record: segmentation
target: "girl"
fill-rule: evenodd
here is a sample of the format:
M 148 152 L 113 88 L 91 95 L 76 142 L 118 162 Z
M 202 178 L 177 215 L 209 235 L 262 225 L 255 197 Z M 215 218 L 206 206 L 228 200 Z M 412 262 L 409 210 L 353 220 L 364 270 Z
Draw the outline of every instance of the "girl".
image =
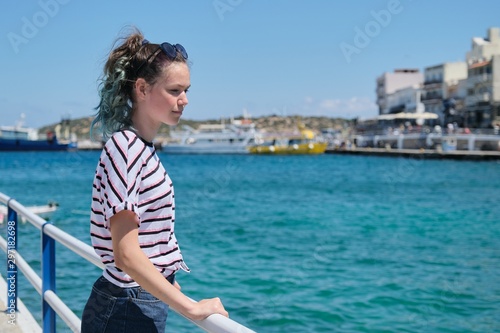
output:
M 152 142 L 162 124 L 177 125 L 188 102 L 186 94 L 190 85 L 190 74 L 187 62 L 188 54 L 182 45 L 169 43 L 155 44 L 150 43 L 136 30 L 111 52 L 104 68 L 97 115 L 90 128 L 99 124 L 107 141 L 101 154 L 94 177 L 91 210 L 91 238 L 93 247 L 105 266 L 103 274 L 94 284 L 82 316 L 82 332 L 164 332 L 169 306 L 190 319 L 201 320 L 214 313 L 229 316 L 218 298 L 209 299 L 194 303 L 184 295 L 175 279 L 175 272 L 180 269 L 190 271 L 184 262 L 174 233 L 175 219 L 174 188 L 156 153 Z

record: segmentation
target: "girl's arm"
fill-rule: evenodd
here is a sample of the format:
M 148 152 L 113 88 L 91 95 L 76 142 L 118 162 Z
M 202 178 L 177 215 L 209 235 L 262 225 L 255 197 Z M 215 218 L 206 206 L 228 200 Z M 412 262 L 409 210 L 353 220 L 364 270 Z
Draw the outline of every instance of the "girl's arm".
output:
M 149 259 L 140 248 L 138 240 L 138 218 L 135 213 L 127 210 L 123 210 L 112 217 L 110 221 L 111 227 L 112 243 L 116 266 L 121 269 L 134 279 L 139 285 L 153 295 L 167 304 L 175 310 L 188 318 L 195 320 L 201 320 L 216 312 L 227 317 L 228 315 L 219 298 L 205 299 L 197 303 L 193 302 L 182 293 L 180 289 L 170 283 L 166 279 L 154 266 Z

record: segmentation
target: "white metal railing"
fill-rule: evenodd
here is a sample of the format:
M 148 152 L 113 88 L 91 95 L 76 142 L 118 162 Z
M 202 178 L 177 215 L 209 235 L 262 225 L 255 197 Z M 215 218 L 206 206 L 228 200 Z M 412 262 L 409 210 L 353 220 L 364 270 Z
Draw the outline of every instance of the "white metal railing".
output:
M 0 203 L 6 205 L 10 211 L 12 210 L 23 217 L 42 232 L 42 237 L 45 235 L 53 241 L 56 241 L 68 248 L 91 263 L 103 269 L 104 266 L 91 246 L 74 237 L 51 224 L 32 212 L 15 200 L 0 192 Z M 15 257 L 15 263 L 19 269 L 42 297 L 50 306 L 68 326 L 74 332 L 80 332 L 81 321 L 66 305 L 57 295 L 53 290 L 46 290 L 43 293 L 43 287 L 44 282 L 21 256 L 19 251 L 10 249 L 6 240 L 0 236 L 0 248 L 5 252 Z M 255 333 L 254 331 L 244 326 L 233 320 L 218 314 L 214 314 L 203 320 L 196 321 L 186 318 L 207 332 L 212 333 Z

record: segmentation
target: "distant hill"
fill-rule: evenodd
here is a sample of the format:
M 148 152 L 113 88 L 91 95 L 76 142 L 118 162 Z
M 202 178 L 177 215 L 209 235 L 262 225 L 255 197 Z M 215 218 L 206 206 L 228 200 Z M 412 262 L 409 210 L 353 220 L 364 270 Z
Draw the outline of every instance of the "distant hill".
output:
M 316 131 L 320 131 L 327 128 L 339 130 L 344 130 L 352 126 L 355 120 L 349 120 L 340 118 L 318 117 L 289 116 L 270 115 L 250 119 L 255 123 L 257 129 L 264 130 L 271 132 L 281 132 L 295 130 L 297 126 L 300 122 L 308 128 Z M 89 139 L 90 135 L 90 127 L 93 117 L 82 117 L 84 118 L 62 120 L 62 122 L 49 125 L 39 128 L 39 133 L 45 133 L 48 131 L 55 131 L 58 125 L 69 128 L 71 133 L 75 134 L 79 140 Z M 199 120 L 182 119 L 177 126 L 188 125 L 196 129 L 201 124 L 215 124 L 223 122 L 230 123 L 231 118 L 219 118 L 221 119 Z M 159 135 L 168 137 L 172 126 L 163 125 L 160 129 Z M 237 117 L 236 119 L 242 119 L 242 117 Z

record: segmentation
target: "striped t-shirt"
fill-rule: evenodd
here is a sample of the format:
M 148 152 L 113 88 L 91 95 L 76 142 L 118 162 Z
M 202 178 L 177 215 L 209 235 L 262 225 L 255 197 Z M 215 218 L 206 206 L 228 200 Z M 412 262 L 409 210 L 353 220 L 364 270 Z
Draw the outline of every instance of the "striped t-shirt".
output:
M 189 271 L 183 260 L 174 232 L 175 216 L 174 189 L 171 181 L 160 161 L 152 144 L 143 140 L 130 130 L 122 130 L 114 134 L 106 143 L 101 154 L 94 177 L 91 211 L 91 226 L 90 230 L 92 245 L 106 267 L 103 274 L 109 281 L 121 287 L 134 287 L 139 285 L 130 276 L 115 266 L 110 229 L 110 218 L 122 210 L 129 210 L 135 213 L 139 219 L 139 243 L 142 250 L 163 276 L 168 277 L 180 268 Z

